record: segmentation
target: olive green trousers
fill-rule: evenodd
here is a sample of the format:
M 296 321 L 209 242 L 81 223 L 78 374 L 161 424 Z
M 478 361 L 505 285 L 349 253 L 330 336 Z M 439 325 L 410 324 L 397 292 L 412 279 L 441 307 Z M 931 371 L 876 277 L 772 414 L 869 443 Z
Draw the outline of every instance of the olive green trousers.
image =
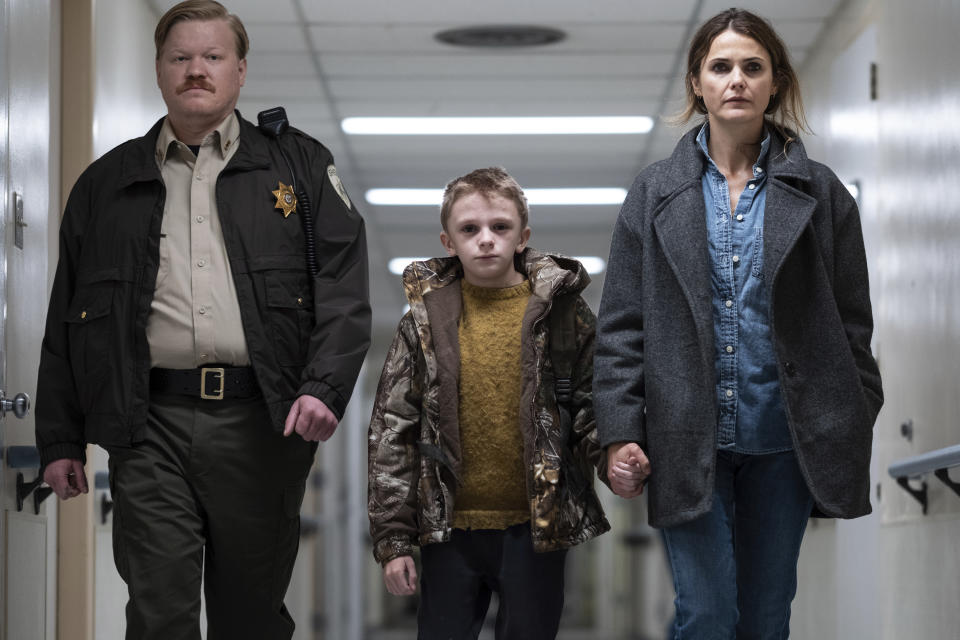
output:
M 182 396 L 153 394 L 145 440 L 129 448 L 109 448 L 110 483 L 113 500 L 113 542 L 116 567 L 129 589 L 126 640 L 200 640 L 201 583 L 205 599 L 208 640 L 289 640 L 295 626 L 283 602 L 292 572 L 299 543 L 299 512 L 316 447 L 296 435 L 286 438 L 272 430 L 263 399 L 227 400 L 202 400 Z

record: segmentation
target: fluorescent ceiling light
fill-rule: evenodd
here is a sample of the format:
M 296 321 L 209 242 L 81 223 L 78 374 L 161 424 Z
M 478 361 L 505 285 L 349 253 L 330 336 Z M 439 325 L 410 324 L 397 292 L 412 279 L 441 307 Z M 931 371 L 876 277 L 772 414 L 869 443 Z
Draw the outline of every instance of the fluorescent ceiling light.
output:
M 579 261 L 590 275 L 594 275 L 602 273 L 605 269 L 606 263 L 604 259 L 597 256 L 575 256 L 574 258 Z
M 581 134 L 646 134 L 654 127 L 652 118 L 645 116 L 592 116 L 588 117 L 349 117 L 342 120 L 341 127 L 345 133 L 353 135 L 558 135 Z
M 594 275 L 604 272 L 606 264 L 604 259 L 597 256 L 575 256 L 574 258 L 579 261 L 590 275 Z M 402 275 L 404 269 L 412 262 L 426 260 L 429 258 L 423 257 L 396 257 L 388 260 L 388 268 L 391 274 Z
M 621 205 L 627 193 L 624 188 L 542 188 L 540 189 L 526 189 L 524 192 L 530 205 Z M 365 195 L 367 202 L 374 205 L 395 206 L 440 206 L 443 195 L 443 189 L 427 189 L 383 188 L 368 190 Z

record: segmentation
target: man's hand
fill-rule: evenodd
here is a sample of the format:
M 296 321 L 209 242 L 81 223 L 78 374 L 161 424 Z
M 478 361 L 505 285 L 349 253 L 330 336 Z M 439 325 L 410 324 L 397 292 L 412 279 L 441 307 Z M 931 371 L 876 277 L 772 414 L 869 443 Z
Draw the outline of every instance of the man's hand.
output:
M 401 556 L 389 561 L 384 567 L 384 582 L 389 592 L 394 595 L 411 595 L 415 593 L 416 589 L 417 574 L 414 561 L 411 556 Z
M 638 444 L 630 442 L 623 442 L 610 445 L 607 450 L 607 476 L 614 493 L 624 498 L 632 498 L 642 494 L 645 483 L 651 472 L 650 463 L 645 453 Z
M 64 500 L 88 493 L 88 487 L 83 464 L 79 459 L 59 459 L 48 464 L 44 471 L 44 482 L 49 485 L 60 499 Z
M 305 441 L 325 441 L 331 437 L 338 425 L 338 420 L 330 410 L 321 400 L 309 395 L 300 395 L 294 403 L 286 419 L 283 435 L 289 436 L 296 431 Z

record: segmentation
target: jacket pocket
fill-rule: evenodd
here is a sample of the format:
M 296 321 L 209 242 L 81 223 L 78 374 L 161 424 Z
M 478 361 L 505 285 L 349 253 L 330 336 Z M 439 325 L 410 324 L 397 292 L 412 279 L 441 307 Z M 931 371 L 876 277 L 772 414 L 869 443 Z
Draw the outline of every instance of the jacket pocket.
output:
M 91 378 L 96 378 L 103 372 L 110 360 L 108 356 L 114 337 L 114 329 L 111 320 L 115 284 L 113 280 L 100 280 L 82 284 L 76 292 L 67 312 L 65 320 L 67 325 L 71 363 L 76 380 L 89 382 Z M 95 386 L 90 384 L 81 384 L 80 389 Z
M 266 273 L 264 279 L 266 303 L 268 310 L 267 328 L 270 332 L 275 349 L 277 360 L 280 366 L 302 366 L 306 363 L 314 321 L 313 298 L 308 279 L 305 273 L 290 272 Z

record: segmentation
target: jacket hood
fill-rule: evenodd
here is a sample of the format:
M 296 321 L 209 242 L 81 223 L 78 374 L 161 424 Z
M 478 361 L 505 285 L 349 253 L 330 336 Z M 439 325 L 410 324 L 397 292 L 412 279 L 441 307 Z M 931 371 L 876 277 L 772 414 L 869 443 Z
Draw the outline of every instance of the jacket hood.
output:
M 548 299 L 559 293 L 580 293 L 590 282 L 590 278 L 582 264 L 578 260 L 558 254 L 543 253 L 529 247 L 515 258 L 518 270 L 526 276 L 530 282 L 533 295 Z M 430 292 L 444 287 L 462 278 L 464 274 L 461 262 L 458 257 L 441 257 L 413 262 L 405 268 L 402 279 L 406 297 L 412 306 Z

